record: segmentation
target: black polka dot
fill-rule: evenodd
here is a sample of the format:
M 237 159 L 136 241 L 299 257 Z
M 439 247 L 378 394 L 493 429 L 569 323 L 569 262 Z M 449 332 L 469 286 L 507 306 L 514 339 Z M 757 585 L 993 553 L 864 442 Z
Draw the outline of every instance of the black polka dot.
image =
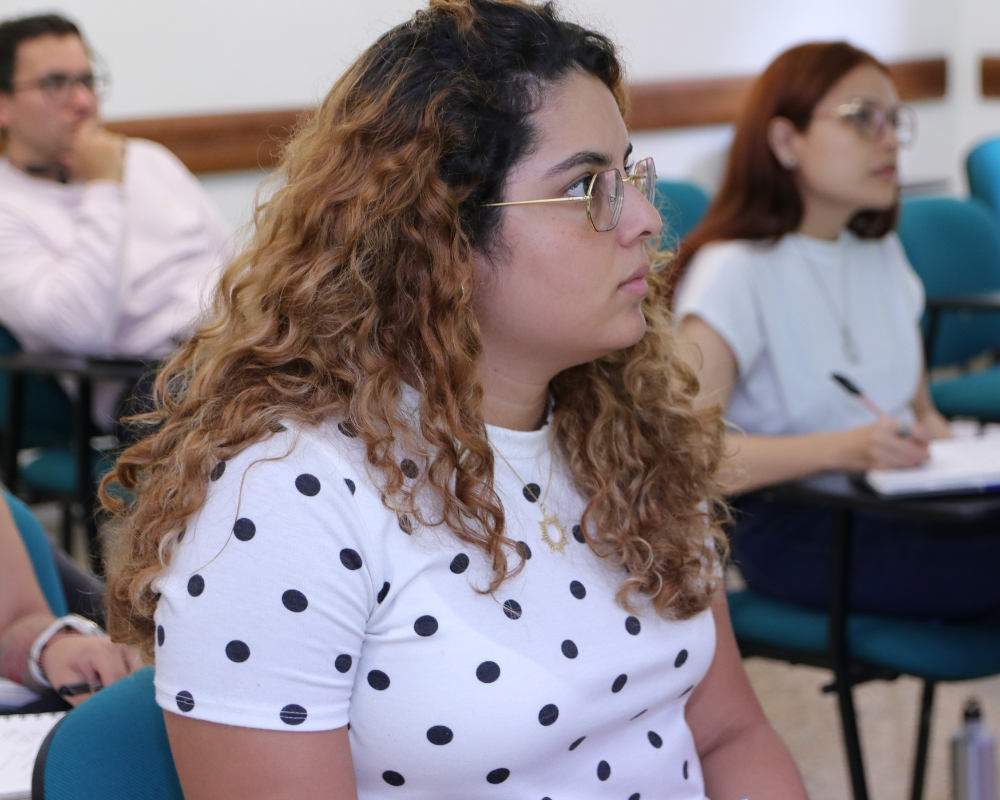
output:
M 530 548 L 526 543 L 522 541 L 517 541 L 517 547 L 518 551 L 522 558 L 526 560 L 531 559 L 532 555 L 532 552 Z
M 583 584 L 575 580 L 570 583 L 570 591 L 573 596 L 578 599 L 584 599 L 586 595 L 586 590 Z
M 193 597 L 198 597 L 203 593 L 205 586 L 204 578 L 199 574 L 193 574 L 187 583 L 187 592 Z
M 640 793 L 636 792 L 631 795 L 628 799 L 629 800 L 641 800 L 641 796 Z
M 320 492 L 321 486 L 319 479 L 313 475 L 306 473 L 298 475 L 295 481 L 296 488 L 301 494 L 312 497 L 316 495 Z
M 496 681 L 499 677 L 501 671 L 499 665 L 492 661 L 483 661 L 477 668 L 476 675 L 479 680 L 484 683 L 491 683 Z
M 223 475 L 225 471 L 226 467 L 226 461 L 219 461 L 212 470 L 210 476 L 210 481 L 216 481 L 220 479 Z
M 520 605 L 516 600 L 510 599 L 504 602 L 503 607 L 504 612 L 507 617 L 513 620 L 519 619 L 522 615 L 522 609 Z
M 164 629 L 162 625 L 157 625 L 157 642 L 159 646 L 163 646 L 165 638 L 165 633 Z
M 689 765 L 686 759 L 683 764 L 682 773 L 685 780 L 689 779 Z
M 307 712 L 305 708 L 297 704 L 288 704 L 283 707 L 280 712 L 280 719 L 286 724 L 294 726 L 302 724 L 307 719 Z
M 682 649 L 678 654 L 676 658 L 674 663 L 675 667 L 681 667 L 686 661 L 688 657 L 688 652 L 686 649 Z
M 559 715 L 559 711 L 557 706 L 553 704 L 547 704 L 539 711 L 538 718 L 540 724 L 544 726 L 549 726 L 553 724 L 557 721 Z
M 382 691 L 388 688 L 390 684 L 389 676 L 385 673 L 379 670 L 373 670 L 368 673 L 367 679 L 370 686 L 378 691 Z
M 407 515 L 403 515 L 399 517 L 398 522 L 400 529 L 405 533 L 409 535 L 412 534 L 413 528 L 413 523 Z
M 181 529 L 177 536 L 177 542 L 180 543 L 183 539 L 186 533 L 186 527 Z
M 162 594 L 158 592 L 154 592 L 156 593 L 153 593 L 153 598 L 154 602 L 158 602 L 162 595 Z
M 567 639 L 562 642 L 561 647 L 562 653 L 566 658 L 573 659 L 577 657 L 579 653 L 577 645 L 571 640 Z
M 606 781 L 610 776 L 611 772 L 611 768 L 608 762 L 602 760 L 597 767 L 597 775 L 600 781 Z
M 641 624 L 639 619 L 634 616 L 628 616 L 625 621 L 625 627 L 628 633 L 634 636 L 639 634 L 641 630 Z
M 195 706 L 195 702 L 192 694 L 188 691 L 180 691 L 175 697 L 175 701 L 180 711 L 187 713 L 191 711 Z
M 400 468 L 406 477 L 412 479 L 416 478 L 419 474 L 419 469 L 416 463 L 409 459 L 403 459 L 400 464 Z
M 344 421 L 337 424 L 337 426 L 339 431 L 345 436 L 352 438 L 358 437 L 357 430 L 350 422 Z
M 627 674 L 620 674 L 614 681 L 612 687 L 612 692 L 616 693 L 620 692 L 625 685 L 627 681 Z
M 404 777 L 397 772 L 389 770 L 382 773 L 383 781 L 392 786 L 402 786 L 405 782 Z
M 569 751 L 573 751 L 585 740 L 586 736 L 582 736 L 573 742 L 569 747 Z
M 384 582 L 383 586 L 379 592 L 377 596 L 377 601 L 380 605 L 384 601 L 390 590 L 390 582 Z
M 251 540 L 255 536 L 256 530 L 255 523 L 251 520 L 247 518 L 240 518 L 234 523 L 233 532 L 237 539 L 244 542 Z
M 296 613 L 304 611 L 308 606 L 308 601 L 305 595 L 297 590 L 291 589 L 285 591 L 282 596 L 282 602 L 286 609 Z
M 348 478 L 344 479 L 346 485 L 350 491 L 351 495 L 354 495 L 356 491 L 356 486 L 353 480 Z
M 340 559 L 343 566 L 350 570 L 357 570 L 361 568 L 363 564 L 361 557 L 355 550 L 349 548 L 345 548 L 340 551 Z
M 579 543 L 584 544 L 586 540 L 584 534 L 580 525 L 574 525 L 572 529 L 572 533 L 574 537 Z
M 445 745 L 451 742 L 453 738 L 453 731 L 448 727 L 440 725 L 436 725 L 427 730 L 426 737 L 432 744 L 439 745 Z
M 238 663 L 246 662 L 250 655 L 250 649 L 246 643 L 239 640 L 232 640 L 226 646 L 225 651 L 228 658 L 232 661 Z
M 335 660 L 335 668 L 341 673 L 347 673 L 351 668 L 353 661 L 352 657 L 347 654 L 339 654 Z
M 438 622 L 433 616 L 425 615 L 418 618 L 415 622 L 413 627 L 416 633 L 423 637 L 429 637 L 436 633 L 439 627 Z
M 469 557 L 464 553 L 460 553 L 454 557 L 449 566 L 450 571 L 456 574 L 461 574 L 467 569 L 470 563 Z
M 636 719 L 644 714 L 648 711 L 648 709 L 644 709 L 632 717 L 629 721 L 632 721 Z
M 280 423 L 275 423 L 274 425 L 270 426 L 270 430 L 275 433 L 279 433 L 284 432 L 288 429 L 286 426 Z
M 687 688 L 678 698 L 683 697 L 689 693 L 693 690 L 694 686 L 692 685 Z
M 654 731 L 648 731 L 647 736 L 651 745 L 655 748 L 659 749 L 663 746 L 663 741 L 661 737 Z
M 487 781 L 491 784 L 499 784 L 504 782 L 510 775 L 510 770 L 505 768 L 499 768 L 491 771 L 487 776 Z
M 540 497 L 540 488 L 538 484 L 530 483 L 523 487 L 522 492 L 525 498 L 532 503 L 537 502 Z

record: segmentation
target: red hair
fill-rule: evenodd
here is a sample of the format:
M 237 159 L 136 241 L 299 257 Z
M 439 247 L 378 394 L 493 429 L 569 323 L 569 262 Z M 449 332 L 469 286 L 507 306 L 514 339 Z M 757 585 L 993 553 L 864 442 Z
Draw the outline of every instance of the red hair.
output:
M 845 42 L 805 44 L 789 49 L 777 57 L 753 85 L 738 120 L 722 186 L 703 220 L 682 243 L 675 261 L 674 277 L 679 277 L 701 247 L 711 242 L 741 239 L 774 241 L 798 229 L 803 217 L 803 204 L 793 173 L 782 166 L 771 149 L 768 136 L 770 121 L 776 117 L 787 118 L 801 133 L 808 128 L 815 108 L 834 85 L 849 72 L 860 66 L 874 66 L 888 75 L 888 68 L 868 53 Z M 859 211 L 847 226 L 861 238 L 880 238 L 895 227 L 898 204 L 889 209 Z

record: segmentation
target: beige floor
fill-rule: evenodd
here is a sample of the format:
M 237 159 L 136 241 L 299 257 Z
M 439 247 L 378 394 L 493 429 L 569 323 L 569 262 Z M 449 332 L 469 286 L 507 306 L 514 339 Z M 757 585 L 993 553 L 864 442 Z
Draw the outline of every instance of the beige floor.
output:
M 746 661 L 747 670 L 770 721 L 791 752 L 803 776 L 811 800 L 843 800 L 851 795 L 835 696 L 821 693 L 820 688 L 831 680 L 827 671 L 753 658 Z M 871 800 L 906 800 L 909 796 L 921 682 L 910 678 L 901 678 L 894 682 L 873 682 L 856 687 L 855 695 Z M 969 696 L 980 698 L 986 723 L 994 731 L 1000 730 L 1000 677 L 977 681 L 939 685 L 936 695 L 928 773 L 924 796 L 926 800 L 949 800 L 951 793 L 949 771 L 949 739 L 959 724 L 962 707 Z

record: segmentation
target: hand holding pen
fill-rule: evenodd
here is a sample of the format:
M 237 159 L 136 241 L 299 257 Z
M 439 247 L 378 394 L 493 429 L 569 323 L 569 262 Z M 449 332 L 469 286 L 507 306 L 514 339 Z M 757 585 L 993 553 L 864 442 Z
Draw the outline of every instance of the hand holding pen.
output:
M 902 423 L 889 415 L 872 400 L 850 379 L 834 372 L 830 377 L 872 412 L 877 420 L 874 425 L 866 426 L 845 432 L 849 436 L 858 455 L 857 469 L 884 469 L 917 467 L 929 459 L 929 439 L 919 422 L 909 425 Z

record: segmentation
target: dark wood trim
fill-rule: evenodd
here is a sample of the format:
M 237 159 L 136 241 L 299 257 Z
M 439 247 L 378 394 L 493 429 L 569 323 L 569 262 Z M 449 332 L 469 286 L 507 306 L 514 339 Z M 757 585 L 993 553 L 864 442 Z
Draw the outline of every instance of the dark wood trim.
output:
M 995 56 L 989 57 L 982 57 L 981 66 L 981 92 L 984 97 L 1000 97 L 1000 57 Z
M 202 173 L 272 167 L 276 161 L 280 147 L 303 118 L 311 113 L 310 109 L 281 110 L 108 122 L 108 128 L 132 137 L 145 138 L 159 142 L 176 154 L 193 172 Z M 754 78 L 749 75 L 711 79 L 638 83 L 631 86 L 632 109 L 628 119 L 631 130 L 644 131 L 731 123 L 736 119 Z M 901 97 L 908 101 L 940 98 L 945 95 L 947 83 L 947 64 L 944 57 L 895 63 L 889 66 Z M 990 59 L 997 62 L 996 94 L 1000 95 L 1000 59 Z M 986 84 L 986 62 L 984 58 L 984 92 Z

